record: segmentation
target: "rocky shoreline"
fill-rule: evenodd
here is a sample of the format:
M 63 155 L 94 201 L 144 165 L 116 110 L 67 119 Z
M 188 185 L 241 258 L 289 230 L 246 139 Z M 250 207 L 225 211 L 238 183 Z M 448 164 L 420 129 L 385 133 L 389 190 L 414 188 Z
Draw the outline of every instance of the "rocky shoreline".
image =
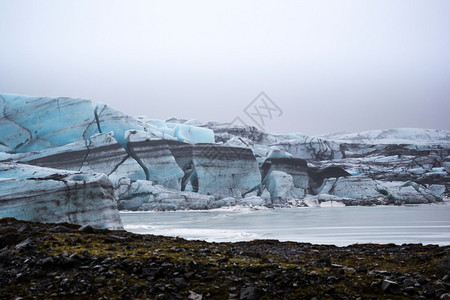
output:
M 141 235 L 119 230 L 94 229 L 89 226 L 82 227 L 68 223 L 45 224 L 20 221 L 10 218 L 0 219 L 0 299 L 7 299 L 169 299 L 386 299 L 419 299 L 423 298 L 450 299 L 450 246 L 411 244 L 397 245 L 357 244 L 344 247 L 267 240 L 233 243 L 211 243 L 160 236 Z

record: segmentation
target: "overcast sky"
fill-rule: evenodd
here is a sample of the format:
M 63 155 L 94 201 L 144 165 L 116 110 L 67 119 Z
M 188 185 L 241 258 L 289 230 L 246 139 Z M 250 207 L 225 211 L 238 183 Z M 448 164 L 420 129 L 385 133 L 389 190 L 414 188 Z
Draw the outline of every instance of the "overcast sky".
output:
M 105 103 L 130 115 L 146 115 L 151 118 L 164 119 L 174 116 L 181 118 L 229 122 L 238 117 L 251 124 L 244 110 L 261 91 L 265 92 L 282 111 L 265 122 L 265 129 L 276 133 L 298 132 L 313 134 L 398 127 L 424 127 L 450 130 L 450 0 L 322 1 L 116 1 L 109 0 L 45 1 L 0 0 L 0 92 L 44 96 L 69 96 L 86 98 Z

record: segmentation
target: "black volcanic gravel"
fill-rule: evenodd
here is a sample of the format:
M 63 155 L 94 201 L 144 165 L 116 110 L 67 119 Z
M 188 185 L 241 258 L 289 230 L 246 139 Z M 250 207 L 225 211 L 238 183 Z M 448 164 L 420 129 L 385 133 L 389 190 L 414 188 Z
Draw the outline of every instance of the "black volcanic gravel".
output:
M 159 236 L 134 234 L 124 231 L 108 231 L 68 224 L 40 224 L 6 218 L 0 220 L 0 299 L 218 299 L 442 299 L 450 299 L 450 246 L 411 244 L 397 245 L 358 244 L 345 247 L 265 240 L 234 243 L 211 243 Z

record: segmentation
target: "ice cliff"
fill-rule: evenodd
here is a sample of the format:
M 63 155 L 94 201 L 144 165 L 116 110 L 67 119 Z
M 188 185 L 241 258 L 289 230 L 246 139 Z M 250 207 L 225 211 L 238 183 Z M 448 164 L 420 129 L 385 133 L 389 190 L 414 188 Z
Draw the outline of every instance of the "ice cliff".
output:
M 327 205 L 334 203 L 345 205 L 401 204 L 406 203 L 430 203 L 442 201 L 450 193 L 450 132 L 442 130 L 420 129 L 396 129 L 314 136 L 299 134 L 276 135 L 261 131 L 254 127 L 212 122 L 204 123 L 193 120 L 158 120 L 145 117 L 132 117 L 103 104 L 94 105 L 90 100 L 70 98 L 30 97 L 0 93 L 0 158 L 2 162 L 0 174 L 0 208 L 2 215 L 34 220 L 91 223 L 98 227 L 120 228 L 120 222 L 115 216 L 118 209 L 145 210 L 207 209 L 234 205 L 265 206 L 310 205 Z
M 88 173 L 58 170 L 13 163 L 0 163 L 0 218 L 9 217 L 24 220 L 46 222 L 66 222 L 102 228 L 117 229 L 123 229 L 117 207 L 111 182 L 104 173 Z

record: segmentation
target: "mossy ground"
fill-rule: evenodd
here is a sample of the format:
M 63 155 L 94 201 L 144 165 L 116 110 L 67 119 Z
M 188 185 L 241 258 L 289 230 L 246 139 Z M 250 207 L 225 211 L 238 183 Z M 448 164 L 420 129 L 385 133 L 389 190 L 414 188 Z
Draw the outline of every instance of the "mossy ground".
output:
M 62 224 L 44 224 L 25 222 L 7 218 L 0 220 L 0 298 L 49 298 L 82 299 L 116 298 L 129 299 L 187 299 L 240 299 L 338 299 L 374 298 L 409 299 L 424 296 L 436 297 L 437 294 L 427 295 L 426 285 L 435 285 L 449 272 L 450 248 L 432 245 L 424 246 L 420 244 L 396 245 L 357 244 L 345 247 L 265 240 L 235 243 L 211 243 L 159 236 L 134 234 L 124 231 L 111 231 L 88 228 L 80 231 L 78 225 Z M 402 292 L 382 290 L 381 281 L 386 279 L 397 282 Z M 412 290 L 402 290 L 408 278 L 418 283 Z M 448 281 L 442 283 L 448 292 Z

